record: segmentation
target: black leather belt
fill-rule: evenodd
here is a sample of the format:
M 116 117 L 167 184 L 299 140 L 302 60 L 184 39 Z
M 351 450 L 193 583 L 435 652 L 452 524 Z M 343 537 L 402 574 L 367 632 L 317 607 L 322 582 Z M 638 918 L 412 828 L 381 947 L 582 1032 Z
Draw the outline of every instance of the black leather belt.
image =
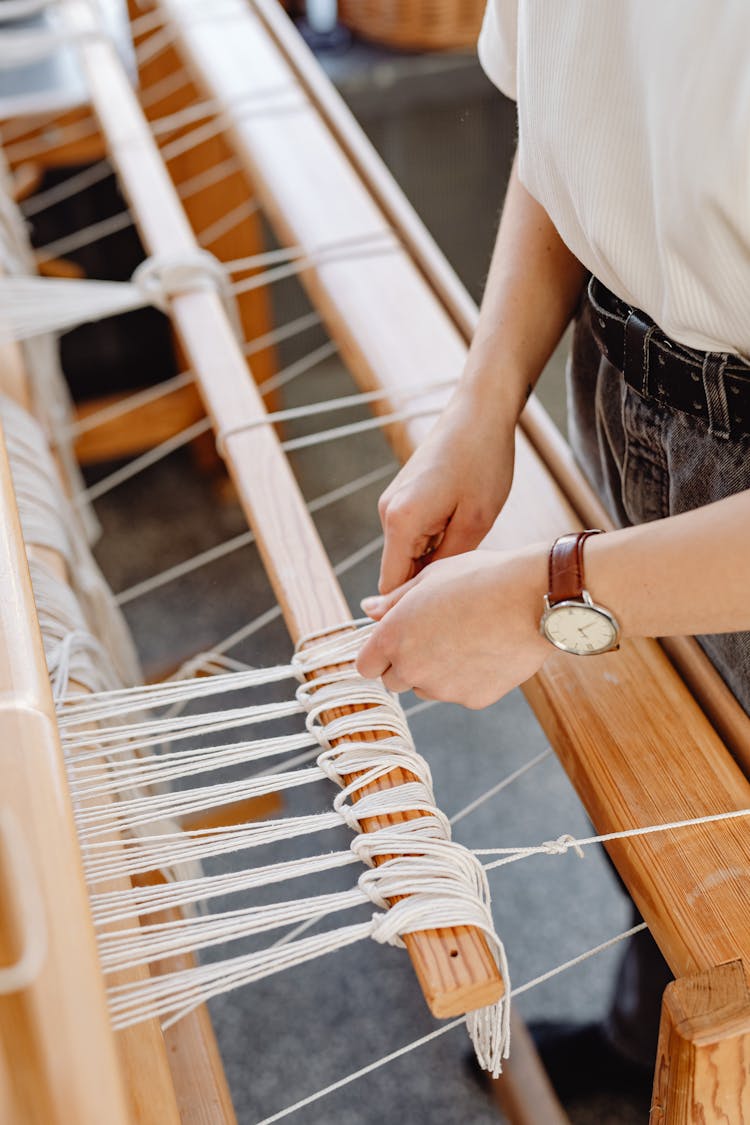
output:
M 602 353 L 623 375 L 627 383 L 644 397 L 655 400 L 703 421 L 715 436 L 734 439 L 750 437 L 750 364 L 732 353 L 706 353 L 687 348 L 669 339 L 646 314 L 625 304 L 593 276 L 588 287 L 592 331 Z

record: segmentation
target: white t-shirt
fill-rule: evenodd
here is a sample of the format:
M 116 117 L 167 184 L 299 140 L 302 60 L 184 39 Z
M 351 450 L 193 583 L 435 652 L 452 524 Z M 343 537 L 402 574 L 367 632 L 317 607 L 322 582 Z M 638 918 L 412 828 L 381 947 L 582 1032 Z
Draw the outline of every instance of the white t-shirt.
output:
M 480 61 L 491 80 L 519 105 L 519 176 L 529 191 L 545 208 L 567 246 L 615 295 L 648 313 L 666 333 L 687 346 L 708 351 L 731 351 L 750 357 L 750 0 L 489 0 L 479 44 Z

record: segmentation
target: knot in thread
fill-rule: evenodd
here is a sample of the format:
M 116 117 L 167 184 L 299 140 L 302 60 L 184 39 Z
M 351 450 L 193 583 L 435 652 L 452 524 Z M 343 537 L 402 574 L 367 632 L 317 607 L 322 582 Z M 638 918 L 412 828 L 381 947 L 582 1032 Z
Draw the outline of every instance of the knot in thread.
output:
M 179 256 L 154 255 L 146 259 L 137 267 L 132 276 L 132 282 L 145 293 L 151 302 L 164 309 L 168 300 L 183 293 L 218 288 L 223 291 L 226 287 L 226 276 L 223 265 L 209 252 L 197 249 Z
M 584 853 L 581 847 L 573 836 L 569 834 L 565 834 L 560 836 L 557 840 L 543 842 L 541 847 L 546 854 L 553 855 L 560 855 L 564 854 L 570 849 L 574 850 L 577 856 L 582 859 L 584 858 Z
M 146 259 L 137 267 L 132 276 L 132 283 L 142 292 L 149 302 L 166 313 L 170 299 L 184 293 L 200 291 L 216 291 L 221 299 L 232 330 L 239 343 L 243 342 L 243 330 L 232 287 L 225 266 L 211 253 L 196 247 L 179 255 L 153 255 Z

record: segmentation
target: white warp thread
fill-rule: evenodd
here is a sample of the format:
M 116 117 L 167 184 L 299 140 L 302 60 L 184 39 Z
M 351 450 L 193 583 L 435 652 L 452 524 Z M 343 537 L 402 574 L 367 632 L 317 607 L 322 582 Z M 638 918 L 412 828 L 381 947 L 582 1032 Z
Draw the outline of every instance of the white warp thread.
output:
M 56 551 L 66 564 L 71 588 L 63 583 L 40 564 L 34 563 L 35 593 L 39 615 L 45 622 L 45 651 L 55 691 L 66 692 L 69 677 L 96 692 L 123 682 L 132 683 L 140 678 L 137 658 L 123 619 L 88 548 L 84 529 L 64 494 L 43 433 L 36 421 L 11 399 L 0 396 L 0 414 L 25 544 Z
M 406 934 L 440 927 L 475 926 L 485 933 L 507 983 L 506 957 L 492 925 L 486 877 L 477 859 L 450 838 L 449 822 L 436 806 L 428 764 L 417 752 L 398 702 L 379 682 L 362 680 L 350 663 L 372 626 L 358 630 L 347 623 L 321 637 L 306 640 L 290 665 L 267 670 L 243 669 L 214 677 L 101 694 L 94 698 L 68 697 L 60 707 L 60 729 L 76 787 L 86 799 L 76 811 L 88 879 L 100 882 L 118 872 L 152 869 L 155 862 L 218 854 L 293 835 L 310 834 L 345 823 L 356 832 L 351 849 L 230 873 L 115 891 L 93 891 L 92 908 L 97 927 L 109 930 L 102 942 L 102 960 L 109 971 L 285 927 L 306 928 L 332 913 L 372 903 L 377 909 L 369 922 L 291 941 L 288 935 L 269 950 L 111 990 L 112 1009 L 117 1027 L 156 1015 L 172 1020 L 217 993 L 365 937 L 400 946 Z M 318 780 L 327 775 L 339 785 L 331 813 L 220 832 L 190 834 L 186 840 L 158 831 L 114 850 L 108 839 L 114 827 L 128 835 L 166 817 Z M 127 920 L 165 910 L 198 905 L 216 897 L 303 876 L 361 861 L 369 868 L 350 891 L 284 903 L 225 911 L 217 915 L 136 927 Z M 127 794 L 135 782 L 205 771 L 225 762 L 300 750 L 314 741 L 319 749 L 315 766 L 171 793 Z M 132 752 L 148 745 L 304 713 L 305 732 L 192 750 L 114 764 L 110 778 L 90 780 L 92 757 Z M 192 693 L 208 702 L 232 690 L 285 680 L 294 674 L 300 681 L 294 702 L 250 705 L 195 715 L 175 714 Z M 469 1015 L 467 1024 L 483 1065 L 498 1073 L 508 1048 L 508 1005 Z M 362 832 L 362 822 L 406 813 L 418 815 L 371 833 Z M 168 715 L 140 717 L 139 709 L 149 704 Z M 392 785 L 368 793 L 368 787 L 388 776 Z M 92 746 L 91 721 L 101 723 Z M 336 716 L 338 710 L 354 706 L 359 709 Z
M 74 495 L 82 489 L 82 479 L 68 432 L 73 411 L 70 394 L 61 369 L 55 339 L 41 334 L 23 345 L 23 357 L 35 414 L 56 446 L 58 460 L 65 476 L 69 492 Z M 4 155 L 0 151 L 0 261 L 3 273 L 10 277 L 26 276 L 35 273 L 34 259 L 24 218 L 12 196 L 13 184 Z M 98 525 L 90 509 L 83 507 L 80 512 L 87 541 L 92 543 L 98 533 Z
M 80 324 L 101 319 L 148 306 L 154 306 L 166 312 L 173 297 L 189 292 L 215 290 L 223 297 L 233 325 L 238 325 L 238 316 L 222 264 L 206 250 L 197 249 L 179 256 L 151 256 L 138 266 L 130 282 L 29 277 L 5 277 L 0 279 L 0 341 L 25 340 L 49 333 L 64 332 Z

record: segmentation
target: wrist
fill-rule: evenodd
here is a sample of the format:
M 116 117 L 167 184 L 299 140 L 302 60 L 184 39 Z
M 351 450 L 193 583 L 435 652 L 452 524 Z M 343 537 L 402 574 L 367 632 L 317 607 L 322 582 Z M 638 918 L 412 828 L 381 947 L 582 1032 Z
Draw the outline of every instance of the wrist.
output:
M 467 364 L 457 391 L 457 396 L 474 417 L 501 429 L 506 432 L 515 430 L 524 407 L 533 389 L 532 381 L 525 377 L 517 370 L 494 361 L 491 365 L 476 366 Z
M 549 651 L 548 643 L 539 633 L 539 622 L 548 586 L 548 567 L 549 545 L 545 542 L 538 542 L 510 555 L 500 552 L 496 556 L 497 564 L 495 568 L 493 620 L 502 623 L 511 605 L 529 643 L 543 651 Z

